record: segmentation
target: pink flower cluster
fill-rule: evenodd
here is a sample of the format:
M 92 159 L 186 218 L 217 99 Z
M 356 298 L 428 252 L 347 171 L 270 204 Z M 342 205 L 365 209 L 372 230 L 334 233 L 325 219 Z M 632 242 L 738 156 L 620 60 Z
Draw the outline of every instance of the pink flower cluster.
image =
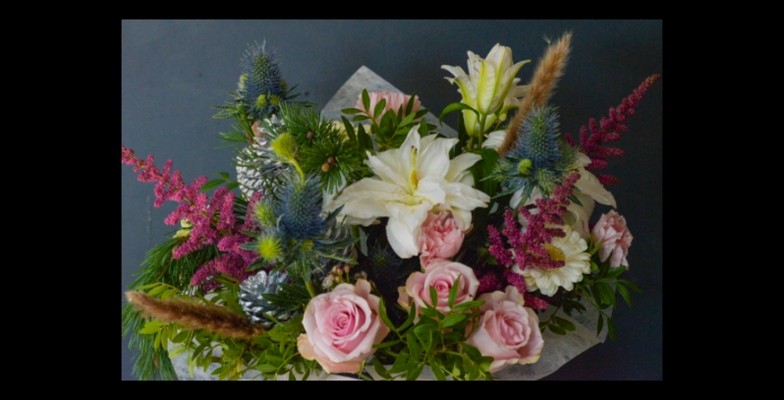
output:
M 224 273 L 242 281 L 250 275 L 245 269 L 257 259 L 256 253 L 239 248 L 243 244 L 248 242 L 252 239 L 241 232 L 257 229 L 250 214 L 253 205 L 261 197 L 255 196 L 251 201 L 247 213 L 241 224 L 234 215 L 234 194 L 224 187 L 216 189 L 211 198 L 200 190 L 208 177 L 198 177 L 189 185 L 185 185 L 180 171 L 171 172 L 172 160 L 166 162 L 162 171 L 155 165 L 153 156 L 149 154 L 145 160 L 138 158 L 132 150 L 122 146 L 122 164 L 133 165 L 133 170 L 138 173 L 138 182 L 156 182 L 154 191 L 156 198 L 153 206 L 160 207 L 166 200 L 179 203 L 178 207 L 163 220 L 167 225 L 176 225 L 183 221 L 189 222 L 191 228 L 186 240 L 173 250 L 172 258 L 177 259 L 210 245 L 214 245 L 223 253 L 202 266 L 192 277 L 192 285 L 196 286 L 201 284 L 208 278 L 218 273 Z M 204 289 L 215 288 L 215 283 L 209 283 Z
M 579 178 L 579 173 L 573 173 L 563 180 L 562 185 L 554 189 L 551 198 L 536 199 L 536 214 L 524 207 L 519 211 L 527 221 L 526 229 L 522 231 L 520 226 L 511 210 L 507 209 L 504 215 L 504 230 L 500 233 L 494 226 L 488 226 L 488 235 L 490 242 L 489 251 L 497 260 L 499 264 L 508 268 L 517 264 L 521 270 L 530 265 L 545 269 L 563 267 L 563 261 L 552 260 L 543 245 L 550 243 L 553 237 L 561 237 L 565 235 L 561 229 L 549 227 L 563 224 L 563 216 L 569 203 L 569 198 L 576 182 Z M 507 245 L 501 237 L 501 233 L 505 236 Z
M 478 349 L 484 356 L 488 356 L 494 359 L 490 367 L 490 372 L 496 372 L 511 364 L 531 364 L 539 360 L 544 344 L 539 325 L 539 320 L 535 312 L 530 307 L 524 307 L 525 302 L 518 289 L 509 285 L 504 292 L 498 291 L 482 295 L 479 299 L 485 302 L 481 308 L 482 315 L 477 328 L 466 342 Z
M 402 108 L 403 111 L 401 117 L 408 115 L 405 112 L 406 107 L 412 96 L 396 92 L 369 92 L 369 109 L 366 110 L 362 101 L 361 94 L 357 102 L 355 108 L 363 111 L 370 118 L 377 122 L 388 111 L 398 112 Z M 421 104 L 418 97 L 415 96 L 411 114 L 415 113 L 421 109 Z M 385 102 L 383 109 L 378 115 L 373 114 L 376 107 L 382 100 Z
M 591 163 L 587 168 L 593 170 L 605 169 L 608 165 L 607 158 L 613 156 L 623 156 L 623 150 L 616 147 L 607 147 L 602 144 L 619 140 L 621 133 L 627 130 L 625 123 L 628 117 L 634 114 L 637 105 L 647 91 L 661 76 L 656 74 L 648 77 L 627 97 L 615 108 L 610 108 L 608 117 L 603 117 L 599 123 L 593 117 L 589 121 L 587 128 L 584 124 L 580 129 L 579 135 L 580 149 L 591 159 Z M 617 178 L 608 174 L 601 174 L 596 177 L 605 185 L 617 183 Z M 565 138 L 570 144 L 574 144 L 571 135 L 566 134 Z
M 606 214 L 603 214 L 592 230 L 592 237 L 595 243 L 602 244 L 599 253 L 599 257 L 602 262 L 609 260 L 611 267 L 616 268 L 623 265 L 628 267 L 628 262 L 626 258 L 633 238 L 627 227 L 625 218 L 619 214 L 614 209 Z
M 419 242 L 420 258 L 420 262 L 422 266 L 427 266 L 433 259 L 448 259 L 456 255 L 461 247 L 465 236 L 464 232 L 459 229 L 455 220 L 448 212 L 443 211 L 437 214 L 433 213 L 429 213 L 421 229 L 421 233 Z
M 346 283 L 341 284 L 331 291 L 314 297 L 308 304 L 305 310 L 302 323 L 306 332 L 298 337 L 298 351 L 306 360 L 316 360 L 327 373 L 358 373 L 364 362 L 374 351 L 373 346 L 381 342 L 389 332 L 389 328 L 379 318 L 379 306 L 380 298 L 370 293 L 372 287 L 368 281 L 361 279 L 354 285 Z

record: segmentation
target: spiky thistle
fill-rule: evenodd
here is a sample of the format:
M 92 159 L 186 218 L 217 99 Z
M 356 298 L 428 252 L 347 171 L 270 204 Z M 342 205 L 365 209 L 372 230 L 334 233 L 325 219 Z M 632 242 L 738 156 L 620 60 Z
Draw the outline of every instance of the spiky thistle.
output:
M 238 88 L 238 98 L 246 107 L 249 115 L 255 120 L 261 120 L 275 113 L 280 105 L 287 100 L 287 91 L 286 84 L 281 77 L 277 58 L 265 49 L 265 42 L 261 45 L 255 43 L 248 46 L 241 63 L 242 71 Z
M 282 184 L 266 198 L 259 202 L 254 211 L 254 215 L 262 230 L 256 241 L 245 247 L 258 252 L 263 260 L 291 272 L 291 268 L 311 269 L 324 269 L 328 263 L 328 259 L 343 259 L 347 248 L 354 242 L 344 228 L 340 228 L 335 221 L 336 212 L 326 214 L 322 212 L 322 192 L 319 178 L 313 175 L 308 175 L 303 178 L 295 171 L 289 170 L 281 174 Z
M 573 165 L 575 158 L 575 150 L 564 142 L 561 137 L 558 115 L 554 108 L 550 107 L 533 108 L 520 126 L 515 145 L 499 162 L 496 170 L 492 176 L 502 183 L 502 195 L 519 192 L 512 203 L 519 203 L 529 198 L 535 189 L 539 189 L 543 194 L 548 195 L 561 183 L 566 173 Z
M 325 232 L 327 227 L 326 222 L 321 214 L 322 206 L 322 194 L 318 178 L 310 176 L 303 179 L 291 179 L 282 186 L 276 195 L 277 199 L 274 207 L 275 213 L 278 217 L 278 228 L 285 239 L 305 240 L 317 238 Z

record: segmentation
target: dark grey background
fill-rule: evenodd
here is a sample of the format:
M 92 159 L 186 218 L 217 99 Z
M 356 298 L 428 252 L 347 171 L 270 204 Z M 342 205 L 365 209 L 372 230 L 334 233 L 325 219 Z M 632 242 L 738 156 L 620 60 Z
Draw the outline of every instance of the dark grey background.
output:
M 515 60 L 531 59 L 535 62 L 522 68 L 520 75 L 526 83 L 545 47 L 544 37 L 555 38 L 568 29 L 574 33 L 572 57 L 552 103 L 560 107 L 562 129 L 573 133 L 591 117 L 602 117 L 649 74 L 662 72 L 662 21 L 430 21 L 122 21 L 122 142 L 143 157 L 152 152 L 160 163 L 171 158 L 188 183 L 198 175 L 208 175 L 223 171 L 232 172 L 231 151 L 216 135 L 230 126 L 228 121 L 211 119 L 215 105 L 221 105 L 237 84 L 240 57 L 248 42 L 264 41 L 277 51 L 285 80 L 298 85 L 305 98 L 322 106 L 363 63 L 405 92 L 418 92 L 424 105 L 438 114 L 445 105 L 461 98 L 444 78 L 443 64 L 465 66 L 467 49 L 484 56 L 496 42 L 512 48 Z M 625 157 L 611 161 L 611 172 L 622 178 L 622 184 L 611 188 L 634 236 L 628 276 L 640 284 L 645 294 L 634 297 L 634 309 L 622 307 L 615 312 L 619 340 L 594 347 L 566 365 L 548 379 L 662 379 L 662 87 L 660 82 L 649 93 L 629 123 L 630 129 L 619 144 L 627 151 Z M 118 153 L 118 166 L 122 171 L 122 278 L 120 299 L 147 250 L 173 229 L 161 221 L 175 206 L 171 202 L 158 209 L 153 208 L 153 185 L 138 183 L 130 167 L 120 166 Z M 124 337 L 122 341 L 122 379 L 133 379 L 131 355 Z

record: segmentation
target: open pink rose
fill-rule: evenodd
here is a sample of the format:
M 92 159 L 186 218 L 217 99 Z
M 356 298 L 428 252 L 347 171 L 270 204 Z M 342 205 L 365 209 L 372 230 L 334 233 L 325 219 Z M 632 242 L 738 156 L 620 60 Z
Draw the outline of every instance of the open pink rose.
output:
M 493 357 L 494 361 L 490 364 L 490 372 L 496 372 L 511 364 L 532 364 L 539 360 L 544 343 L 539 326 L 539 320 L 536 314 L 531 308 L 523 307 L 524 303 L 523 297 L 513 285 L 506 288 L 506 292 L 497 291 L 481 295 L 479 299 L 486 302 L 480 309 L 483 313 L 477 328 L 468 339 L 467 343 L 477 348 L 484 356 Z
M 363 361 L 373 353 L 373 345 L 381 342 L 390 330 L 380 319 L 378 314 L 379 298 L 369 293 L 371 288 L 367 280 L 359 279 L 355 286 L 344 282 L 330 292 L 321 294 L 311 299 L 305 310 L 303 321 L 305 332 L 298 337 L 298 352 L 306 359 L 315 360 L 329 373 L 357 373 Z
M 601 247 L 598 253 L 601 261 L 610 260 L 610 266 L 615 268 L 623 265 L 628 267 L 628 262 L 626 258 L 633 238 L 627 227 L 625 218 L 619 214 L 614 209 L 609 212 L 602 215 L 592 230 L 592 237 L 595 243 L 600 243 Z
M 406 281 L 406 287 L 399 287 L 399 296 L 398 303 L 407 309 L 413 304 L 419 309 L 428 306 L 433 306 L 430 295 L 430 286 L 435 287 L 437 295 L 437 302 L 436 309 L 442 312 L 448 312 L 450 309 L 448 305 L 449 293 L 459 275 L 460 277 L 454 304 L 460 304 L 474 299 L 479 283 L 472 269 L 464 264 L 441 259 L 434 259 L 427 265 L 424 272 L 413 272 Z
M 461 248 L 465 235 L 458 227 L 453 217 L 447 211 L 443 211 L 437 214 L 430 212 L 421 228 L 421 234 L 419 239 L 420 261 L 421 265 L 426 267 L 432 259 L 447 259 L 456 255 Z
M 371 118 L 379 122 L 377 119 L 381 117 L 386 111 L 391 110 L 396 112 L 402 107 L 404 115 L 401 115 L 401 117 L 405 116 L 405 109 L 412 96 L 397 92 L 369 92 L 370 106 L 370 110 L 365 110 L 362 100 L 361 93 L 354 108 L 362 110 Z M 385 106 L 379 115 L 373 115 L 376 106 L 383 98 L 385 101 Z M 420 110 L 421 104 L 418 97 L 415 97 L 411 113 L 415 113 Z

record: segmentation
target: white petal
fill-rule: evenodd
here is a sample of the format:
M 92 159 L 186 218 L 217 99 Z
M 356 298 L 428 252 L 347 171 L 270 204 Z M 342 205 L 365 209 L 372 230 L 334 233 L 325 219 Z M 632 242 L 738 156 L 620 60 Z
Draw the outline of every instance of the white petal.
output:
M 448 171 L 446 175 L 446 180 L 451 181 L 459 181 L 458 177 L 463 171 L 467 170 L 477 162 L 481 160 L 481 156 L 477 154 L 473 153 L 462 153 L 450 161 L 449 167 Z
M 590 237 L 589 225 L 589 221 L 595 205 L 595 201 L 587 195 L 580 193 L 574 193 L 582 205 L 572 202 L 568 205 L 567 210 L 568 212 L 565 216 L 565 221 L 570 224 L 575 231 L 579 233 L 582 238 L 586 238 Z
M 426 177 L 419 181 L 415 195 L 422 197 L 430 201 L 433 206 L 439 204 L 446 202 L 446 194 L 443 187 L 446 183 L 443 179 L 430 177 Z
M 596 176 L 583 168 L 579 169 L 580 177 L 575 186 L 583 193 L 591 197 L 601 204 L 613 206 L 613 208 L 617 208 L 616 202 L 613 195 L 603 187 Z
M 376 156 L 369 156 L 365 162 L 378 177 L 387 182 L 392 183 L 402 188 L 406 188 L 408 184 L 408 180 L 406 168 L 403 167 L 398 159 L 394 151 L 386 151 L 377 154 Z
M 458 228 L 463 231 L 467 230 L 471 224 L 472 216 L 471 212 L 462 209 L 454 208 L 451 211 L 453 217 L 456 223 Z
M 493 149 L 497 151 L 501 146 L 506 136 L 506 130 L 497 130 L 486 134 L 487 138 L 482 144 L 482 148 L 489 148 Z M 470 153 L 463 153 L 466 154 L 472 154 Z
M 510 207 L 513 208 L 517 208 L 520 203 L 522 200 L 523 191 L 524 190 L 520 189 L 516 191 L 515 191 L 512 196 L 510 200 Z
M 486 194 L 476 189 L 461 183 L 454 182 L 443 185 L 446 192 L 446 203 L 450 206 L 468 210 L 472 210 L 479 207 L 487 207 L 490 200 L 490 197 Z
M 429 205 L 425 204 L 413 207 L 394 203 L 389 203 L 388 207 L 390 218 L 387 223 L 386 229 L 387 237 L 391 247 L 399 257 L 404 259 L 412 257 L 418 254 L 418 242 L 422 224 L 426 218 L 427 213 L 430 209 Z
M 431 137 L 435 138 L 436 135 L 429 135 L 422 140 L 420 152 L 417 156 L 418 168 L 418 172 L 420 179 L 427 177 L 432 177 L 445 178 L 450 167 L 449 151 L 459 141 L 456 139 L 445 139 L 441 138 L 435 139 L 430 139 Z

